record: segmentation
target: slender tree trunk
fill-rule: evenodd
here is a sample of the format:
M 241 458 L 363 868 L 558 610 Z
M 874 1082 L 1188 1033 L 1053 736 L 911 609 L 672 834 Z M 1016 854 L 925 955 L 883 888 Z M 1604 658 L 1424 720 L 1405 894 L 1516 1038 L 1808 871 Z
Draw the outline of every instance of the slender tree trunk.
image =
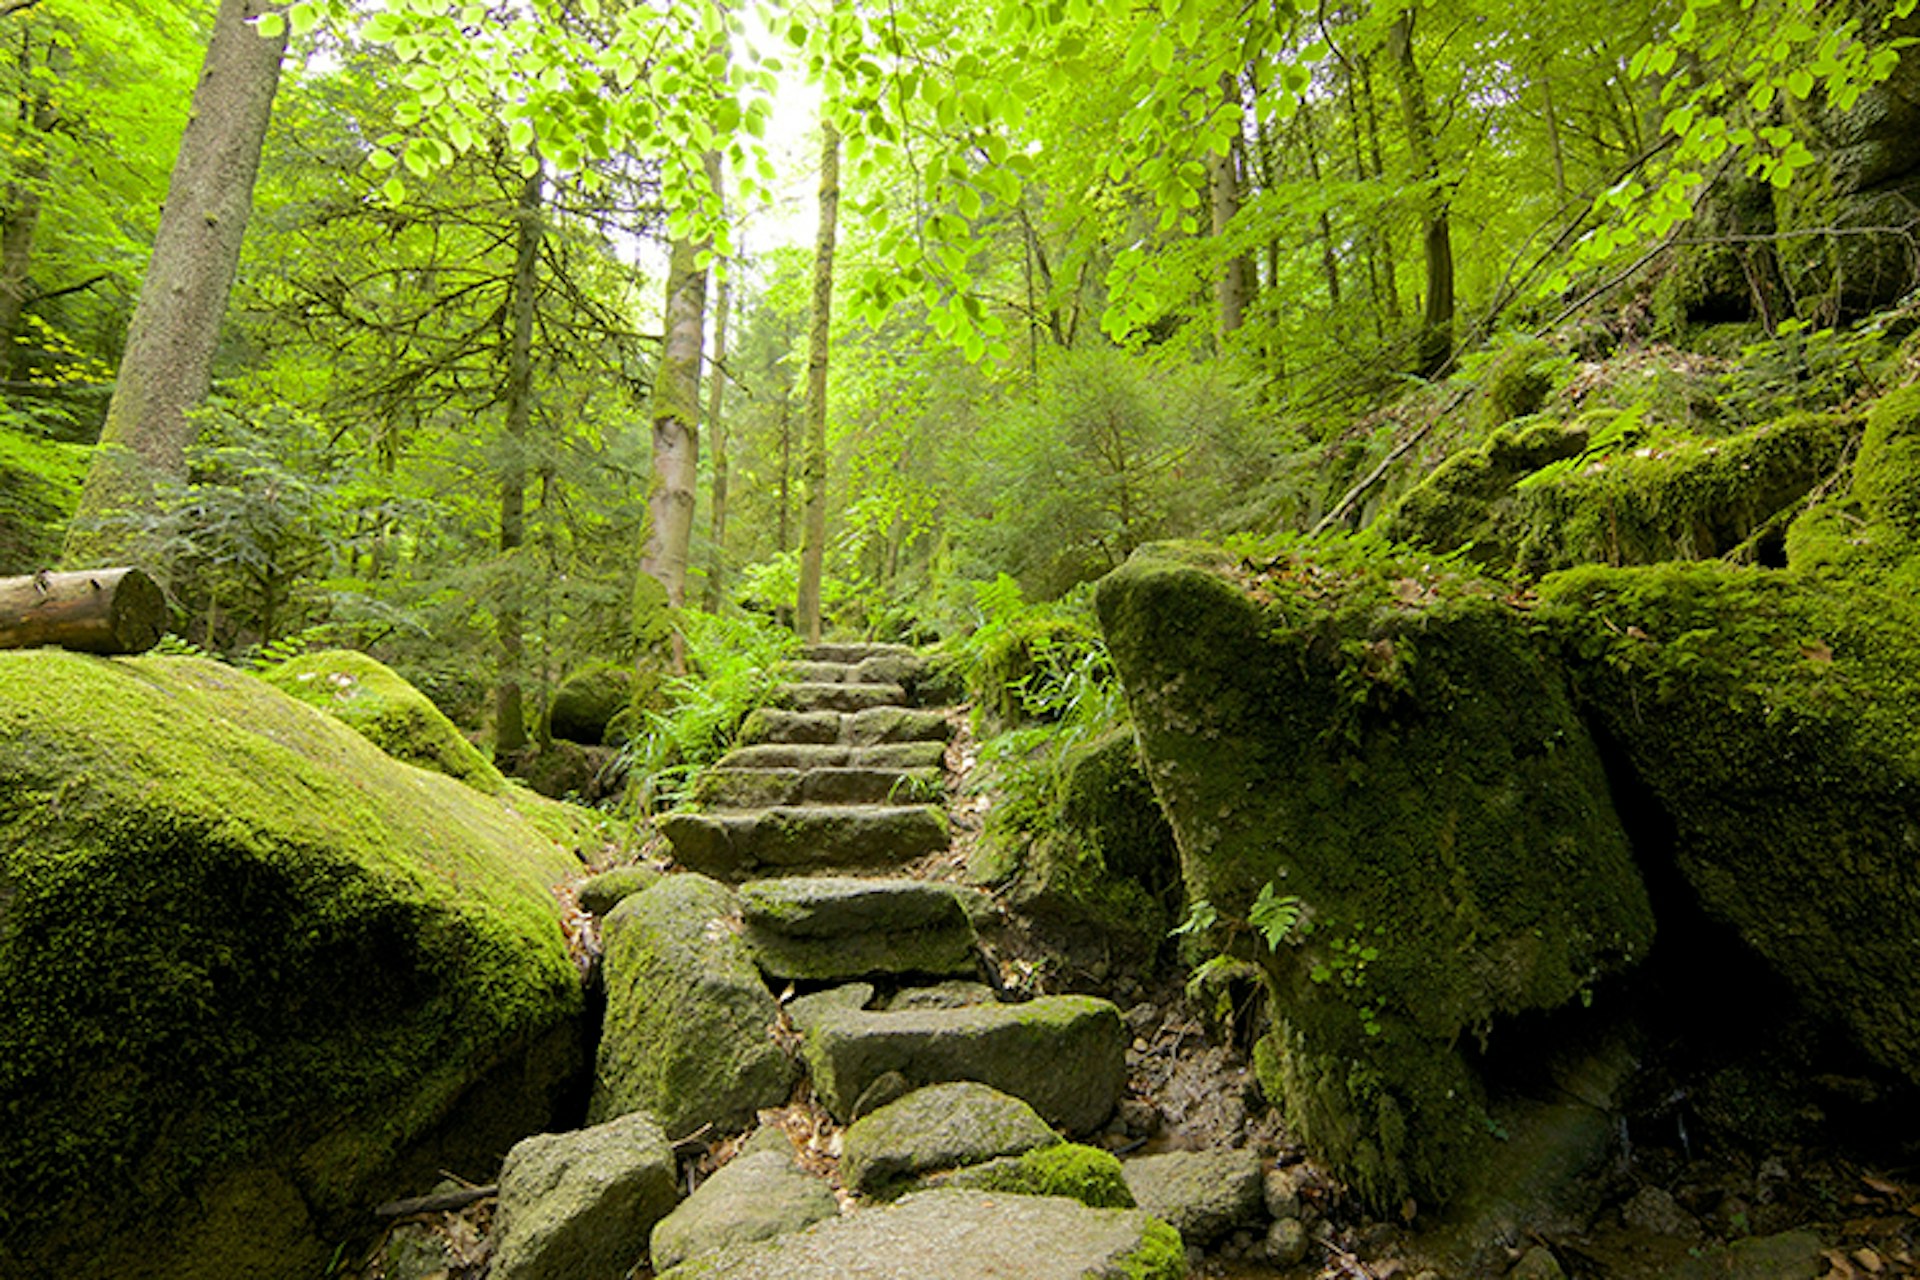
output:
M 1559 205 L 1563 208 L 1568 204 L 1570 197 L 1567 181 L 1564 152 L 1550 74 L 1543 67 L 1540 73 L 1540 82 L 1543 98 L 1544 114 L 1553 164 L 1556 195 Z
M 1388 50 L 1394 59 L 1416 181 L 1421 184 L 1422 193 L 1426 294 L 1415 370 L 1426 378 L 1436 375 L 1451 362 L 1454 313 L 1454 270 L 1447 194 L 1441 184 L 1435 141 L 1423 79 L 1415 57 L 1412 36 L 1413 10 L 1403 12 L 1389 31 Z
M 1397 259 L 1391 225 L 1383 219 L 1374 230 L 1372 240 L 1379 253 L 1379 280 L 1383 290 L 1377 300 L 1384 304 L 1386 322 L 1397 324 L 1402 313 L 1398 293 Z M 1370 177 L 1377 182 L 1385 179 L 1384 157 L 1372 80 L 1372 58 L 1364 58 L 1359 61 L 1358 90 L 1364 117 L 1367 142 L 1367 155 L 1371 163 Z M 1370 175 L 1363 165 L 1361 172 L 1363 178 Z
M 1241 149 L 1237 135 L 1223 156 L 1208 155 L 1208 166 L 1213 236 L 1223 240 L 1242 203 Z M 1224 260 L 1215 286 L 1218 334 L 1222 341 L 1242 327 L 1251 294 L 1251 265 L 1244 254 L 1236 253 Z M 1237 76 L 1224 75 L 1221 82 L 1223 93 L 1238 115 L 1241 110 Z
M 708 428 L 713 447 L 712 509 L 710 516 L 710 557 L 703 606 L 709 612 L 717 612 L 721 604 L 726 566 L 725 538 L 728 513 L 729 481 L 728 433 L 723 413 L 726 376 L 722 366 L 727 357 L 727 331 L 731 298 L 729 280 L 722 275 L 717 284 L 714 348 L 711 364 L 708 411 Z
M 100 527 L 100 520 L 116 510 L 149 511 L 155 503 L 155 482 L 185 478 L 185 451 L 196 431 L 188 414 L 207 394 L 219 331 L 237 266 L 287 37 L 262 38 L 252 20 L 285 6 L 277 0 L 221 0 L 161 217 L 151 260 L 133 316 L 98 451 L 89 470 L 62 557 L 70 565 L 118 559 L 134 540 L 130 530 Z
M 821 590 L 824 556 L 827 472 L 826 427 L 833 270 L 839 196 L 839 133 L 830 121 L 824 124 L 819 197 L 819 223 L 814 268 L 806 411 L 806 440 L 802 477 L 805 508 L 796 625 L 810 644 L 821 641 Z
M 25 308 L 29 298 L 32 251 L 50 164 L 48 140 L 59 120 L 50 85 L 43 81 L 30 100 L 23 99 L 20 109 L 20 132 L 14 149 L 21 156 L 15 180 L 9 185 L 0 233 L 0 375 L 12 381 L 19 366 L 18 347 Z M 62 79 L 71 65 L 71 51 L 55 40 L 48 41 L 45 64 L 54 79 Z M 31 77 L 33 69 L 32 27 L 22 32 L 22 50 L 19 65 L 24 80 Z
M 1331 307 L 1339 308 L 1342 298 L 1341 279 L 1330 214 L 1323 208 L 1318 216 L 1323 274 L 1326 281 Z M 1307 162 L 1309 176 L 1317 186 L 1322 180 L 1322 171 L 1318 157 L 1319 140 L 1315 131 L 1310 107 L 1303 100 L 1299 110 L 1301 148 Z
M 531 425 L 532 387 L 532 342 L 536 308 L 537 266 L 542 237 L 543 171 L 536 171 L 525 183 L 516 209 L 516 256 L 510 296 L 511 327 L 506 394 L 506 428 L 501 469 L 499 547 L 504 568 L 496 617 L 498 676 L 495 701 L 495 751 L 500 757 L 523 750 L 528 742 L 524 707 L 523 574 L 518 553 L 525 540 L 526 447 Z
M 792 544 L 791 523 L 792 433 L 791 410 L 792 400 L 790 387 L 781 396 L 779 421 L 781 461 L 779 483 L 779 503 L 776 550 L 785 553 Z
M 649 497 L 649 529 L 641 570 L 658 581 L 671 608 L 683 606 L 695 507 L 695 487 L 697 480 L 699 379 L 703 354 L 707 272 L 697 262 L 705 246 L 679 239 L 672 245 L 667 284 L 666 337 L 652 392 L 652 479 Z

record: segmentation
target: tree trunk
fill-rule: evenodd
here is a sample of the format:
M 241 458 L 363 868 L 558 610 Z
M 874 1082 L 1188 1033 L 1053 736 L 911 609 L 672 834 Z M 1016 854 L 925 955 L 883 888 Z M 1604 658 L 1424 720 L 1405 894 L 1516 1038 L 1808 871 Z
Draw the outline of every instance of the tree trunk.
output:
M 1318 216 L 1323 274 L 1326 281 L 1331 307 L 1338 309 L 1342 299 L 1341 279 L 1330 214 L 1323 208 Z M 1310 106 L 1304 100 L 1300 105 L 1298 116 L 1300 123 L 1301 147 L 1307 163 L 1309 177 L 1317 186 L 1322 180 L 1322 172 L 1318 157 L 1319 140 L 1315 131 Z
M 1217 239 L 1224 239 L 1242 204 L 1241 150 L 1237 135 L 1224 155 L 1208 155 L 1208 166 L 1213 235 Z M 1251 292 L 1251 266 L 1244 254 L 1234 253 L 1222 263 L 1215 288 L 1216 294 L 1218 334 L 1222 341 L 1242 327 Z M 1222 77 L 1222 91 L 1239 115 L 1241 110 L 1237 77 L 1227 75 Z
M 683 606 L 694 513 L 697 474 L 699 381 L 704 341 L 706 270 L 696 264 L 704 246 L 678 239 L 672 246 L 667 283 L 666 332 L 662 355 L 654 380 L 650 410 L 652 421 L 652 479 L 649 495 L 649 529 L 641 570 L 659 581 L 670 607 Z
M 60 120 L 49 83 L 42 82 L 30 102 L 23 99 L 20 110 L 21 129 L 15 143 L 15 152 L 21 156 L 15 179 L 9 186 L 0 237 L 0 376 L 12 381 L 19 366 L 18 352 L 23 316 L 31 290 L 30 276 L 33 245 L 50 165 L 48 138 Z M 54 39 L 47 43 L 46 66 L 54 79 L 62 79 L 71 65 L 71 51 Z M 31 77 L 33 69 L 32 27 L 23 30 L 20 70 L 24 80 Z
M 196 433 L 189 413 L 207 394 L 219 331 L 237 266 L 286 43 L 286 33 L 263 39 L 252 20 L 285 6 L 278 0 L 221 0 L 167 195 L 151 259 L 134 312 L 98 451 L 89 469 L 62 557 L 69 564 L 114 559 L 135 540 L 130 529 L 102 527 L 101 521 L 115 511 L 151 512 L 156 502 L 156 482 L 185 478 L 185 451 Z
M 726 565 L 725 544 L 729 479 L 728 437 L 723 411 L 726 376 L 722 367 L 727 355 L 727 329 L 731 299 L 729 279 L 722 275 L 717 284 L 714 348 L 711 364 L 707 421 L 713 448 L 713 472 L 710 523 L 710 555 L 703 607 L 709 612 L 717 612 L 721 605 Z
M 1451 363 L 1454 313 L 1454 272 L 1447 194 L 1441 184 L 1435 141 L 1423 79 L 1415 57 L 1412 36 L 1413 10 L 1407 10 L 1398 17 L 1389 32 L 1388 49 L 1396 67 L 1415 178 L 1422 188 L 1426 297 L 1415 370 L 1423 377 L 1435 377 Z
M 537 264 L 544 232 L 542 217 L 544 169 L 538 169 L 525 182 L 516 210 L 516 254 L 510 294 L 511 333 L 508 349 L 505 425 L 501 470 L 499 547 L 503 569 L 496 618 L 498 669 L 495 702 L 495 753 L 501 757 L 523 750 L 528 743 L 523 690 L 524 663 L 522 571 L 517 554 L 525 541 L 526 446 L 531 427 L 533 330 L 536 312 Z
M 839 132 L 830 121 L 823 126 L 822 163 L 819 190 L 819 220 L 814 268 L 806 411 L 806 442 L 803 463 L 804 522 L 796 626 L 810 643 L 819 643 L 822 634 L 821 591 L 824 557 L 827 470 L 826 427 L 833 270 L 839 196 Z
M 49 645 L 98 654 L 134 654 L 152 648 L 168 628 L 168 610 L 160 587 L 139 568 L 118 568 L 91 572 L 41 573 L 24 577 L 0 578 L 0 649 Z

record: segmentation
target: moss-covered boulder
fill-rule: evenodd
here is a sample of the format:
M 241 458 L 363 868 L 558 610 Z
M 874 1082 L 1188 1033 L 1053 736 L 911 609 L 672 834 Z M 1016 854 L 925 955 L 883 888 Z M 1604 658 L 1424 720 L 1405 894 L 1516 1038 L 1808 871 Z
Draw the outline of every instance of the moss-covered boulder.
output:
M 345 726 L 248 675 L 206 660 L 151 657 L 116 661 L 45 650 L 0 654 L 0 1043 L 0 1229 L 10 1277 L 219 1279 L 238 1275 L 321 1274 L 340 1240 L 363 1228 L 366 1205 L 432 1184 L 441 1167 L 483 1177 L 511 1142 L 545 1126 L 580 1065 L 579 992 L 551 892 L 575 861 L 498 801 L 440 775 L 399 764 Z
M 606 740 L 610 723 L 632 702 L 635 684 L 634 673 L 630 667 L 607 663 L 588 665 L 568 676 L 555 692 L 549 712 L 549 729 L 551 737 L 596 746 Z
M 1574 570 L 1542 583 L 1546 617 L 1566 644 L 1580 700 L 1595 715 L 1661 814 L 1677 865 L 1708 912 L 1729 924 L 1805 996 L 1809 1008 L 1837 1019 L 1876 1060 L 1920 1082 L 1920 964 L 1904 923 L 1920 912 L 1920 610 L 1910 587 L 1709 565 Z
M 1028 1103 L 978 1082 L 960 1081 L 919 1088 L 855 1121 L 845 1132 L 840 1172 L 846 1187 L 863 1195 L 878 1195 L 896 1191 L 922 1173 L 973 1164 L 1060 1143 L 1062 1139 Z
M 345 723 L 394 758 L 453 777 L 489 794 L 498 794 L 505 783 L 500 773 L 425 696 L 378 660 L 354 650 L 330 650 L 303 655 L 263 672 L 261 677 L 285 693 L 317 707 Z
M 1539 573 L 1584 563 L 1646 564 L 1675 559 L 1709 559 L 1742 550 L 1748 560 L 1762 557 L 1759 534 L 1784 531 L 1785 522 L 1823 482 L 1835 475 L 1861 430 L 1857 418 L 1802 413 L 1724 438 L 1658 435 L 1618 418 L 1591 417 L 1569 426 L 1544 421 L 1496 434 L 1485 445 L 1452 456 L 1408 494 L 1382 524 L 1388 538 L 1445 552 L 1463 548 L 1476 563 Z
M 1297 1131 L 1375 1203 L 1446 1200 L 1489 1137 L 1479 1084 L 1459 1045 L 1468 1034 L 1496 1035 L 1499 1015 L 1562 1005 L 1649 949 L 1653 920 L 1594 747 L 1527 619 L 1496 586 L 1334 543 L 1245 559 L 1200 546 L 1146 547 L 1100 585 L 1097 603 L 1155 789 L 1176 833 L 1189 897 L 1209 903 L 1245 956 L 1261 963 L 1274 999 L 1275 1030 L 1262 1051 L 1262 1082 Z M 1254 938 L 1256 922 L 1279 938 L 1275 948 Z
M 1064 760 L 1065 779 L 1056 813 L 1022 816 L 1015 805 L 991 811 L 987 829 L 969 860 L 970 872 L 981 882 L 1001 885 L 1000 896 L 1007 905 L 1044 925 L 1064 944 L 1134 963 L 1150 962 L 1168 933 L 1168 904 L 1178 897 L 1178 855 L 1172 834 L 1139 761 L 1130 724 L 1121 726 L 1071 750 Z
M 752 1122 L 758 1109 L 784 1104 L 798 1071 L 773 1038 L 780 1011 L 756 967 L 752 951 L 736 932 L 739 905 L 732 891 L 701 875 L 691 873 L 669 876 L 643 892 L 623 899 L 603 921 L 603 942 L 607 1008 L 589 1113 L 595 1122 L 641 1109 L 652 1113 L 675 1139 L 711 1124 L 717 1132 L 743 1128 Z

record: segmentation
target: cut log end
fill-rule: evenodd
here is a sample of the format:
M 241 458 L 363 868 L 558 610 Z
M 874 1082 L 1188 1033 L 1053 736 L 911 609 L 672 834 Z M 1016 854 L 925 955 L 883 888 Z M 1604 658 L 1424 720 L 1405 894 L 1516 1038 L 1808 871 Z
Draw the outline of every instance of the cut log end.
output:
M 152 648 L 167 631 L 168 613 L 164 592 L 150 576 L 136 566 L 65 573 L 43 572 L 23 577 L 0 578 L 0 649 L 53 646 L 102 655 L 138 654 Z

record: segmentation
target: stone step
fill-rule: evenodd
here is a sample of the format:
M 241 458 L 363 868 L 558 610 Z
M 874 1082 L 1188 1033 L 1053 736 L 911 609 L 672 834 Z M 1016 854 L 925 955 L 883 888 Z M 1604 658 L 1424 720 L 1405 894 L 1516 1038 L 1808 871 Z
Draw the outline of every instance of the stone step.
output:
M 775 769 L 809 770 L 827 768 L 920 770 L 940 768 L 944 762 L 945 744 L 935 739 L 854 747 L 833 743 L 807 743 L 765 742 L 736 748 L 718 761 L 714 768 L 740 770 Z
M 926 974 L 938 976 L 971 974 L 976 966 L 976 938 L 972 923 L 952 887 L 910 879 L 819 877 L 751 881 L 738 890 L 744 937 L 764 972 L 773 978 L 830 981 L 881 975 Z
M 889 658 L 899 660 L 919 660 L 919 652 L 908 646 L 893 644 L 871 643 L 825 643 L 807 646 L 801 654 L 806 661 L 858 664 L 873 658 Z
M 1050 1123 L 1068 1132 L 1085 1133 L 1098 1129 L 1109 1117 L 1125 1084 L 1127 1029 L 1116 1005 L 1088 996 L 1047 996 L 1026 1002 L 939 1009 L 869 1010 L 862 1007 L 871 989 L 858 984 L 792 1002 L 787 1012 L 803 1036 L 803 1052 L 816 1096 L 840 1122 L 848 1122 L 860 1097 L 884 1075 L 896 1071 L 911 1088 L 959 1080 L 975 1080 L 1027 1101 Z
M 1026 1280 L 1104 1280 L 1120 1275 L 1145 1280 L 1180 1280 L 1189 1270 L 1177 1233 L 1138 1209 L 1095 1209 L 1063 1196 L 1028 1196 L 942 1188 L 911 1194 L 889 1205 L 829 1218 L 795 1234 L 734 1246 L 661 1273 L 661 1280 L 880 1280 L 968 1280 L 1016 1276 Z
M 954 730 L 940 712 L 889 706 L 851 712 L 826 710 L 806 711 L 764 707 L 750 713 L 740 732 L 739 741 L 744 745 L 767 743 L 866 746 L 895 742 L 928 741 L 946 742 Z
M 716 813 L 671 812 L 660 824 L 682 866 L 722 879 L 741 881 L 765 870 L 806 872 L 850 868 L 896 866 L 947 847 L 949 838 L 945 811 L 937 806 L 827 805 L 806 807 L 786 806 Z
M 890 804 L 934 802 L 944 799 L 944 772 L 938 766 L 905 769 L 844 766 L 805 768 L 732 768 L 723 763 L 707 770 L 696 779 L 692 791 L 694 801 L 706 809 L 733 809 L 815 804 Z
M 783 685 L 774 691 L 770 705 L 789 710 L 804 712 L 830 711 L 843 712 L 857 712 L 875 708 L 902 707 L 908 701 L 905 689 L 897 683 L 836 683 L 814 682 Z

